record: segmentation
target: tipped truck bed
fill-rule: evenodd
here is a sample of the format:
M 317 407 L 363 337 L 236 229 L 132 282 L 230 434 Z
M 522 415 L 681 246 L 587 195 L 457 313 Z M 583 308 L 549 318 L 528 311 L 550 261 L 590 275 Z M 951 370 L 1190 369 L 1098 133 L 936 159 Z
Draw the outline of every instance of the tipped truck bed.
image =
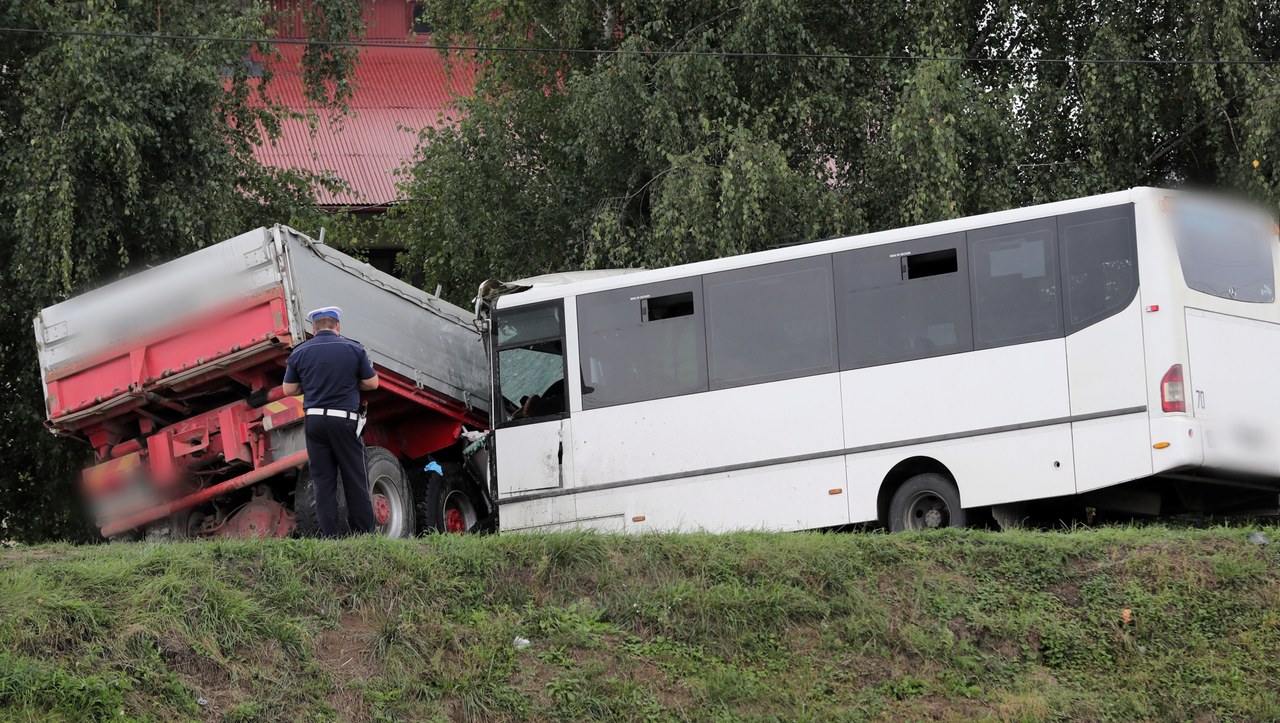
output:
M 34 323 L 50 427 L 69 434 L 146 404 L 146 394 L 186 390 L 224 372 L 252 367 L 258 360 L 278 356 L 304 338 L 303 315 L 311 307 L 342 305 L 344 334 L 365 344 L 375 364 L 464 407 L 488 410 L 483 345 L 466 312 L 284 226 L 260 228 L 42 310 Z
M 84 470 L 81 490 L 105 536 L 141 529 L 178 536 L 285 536 L 293 532 L 301 468 L 306 464 L 302 399 L 284 396 L 281 384 L 288 353 L 307 336 L 306 309 L 332 305 L 343 306 L 343 334 L 364 343 L 383 384 L 363 397 L 370 403 L 365 441 L 405 462 L 451 451 L 465 425 L 487 425 L 488 391 L 483 341 L 466 312 L 284 226 L 260 228 L 42 310 L 34 322 L 50 429 L 59 434 L 86 439 L 94 449 L 94 464 Z M 412 530 L 412 523 L 396 522 L 394 530 Z M 386 509 L 412 507 L 407 498 Z M 476 498 L 492 508 L 481 490 Z

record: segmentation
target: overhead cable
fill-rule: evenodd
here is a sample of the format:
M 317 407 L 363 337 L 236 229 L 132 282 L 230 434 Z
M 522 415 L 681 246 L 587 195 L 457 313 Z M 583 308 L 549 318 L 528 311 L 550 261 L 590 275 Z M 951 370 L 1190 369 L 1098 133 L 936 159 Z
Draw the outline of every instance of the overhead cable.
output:
M 1186 66 L 1197 65 L 1241 66 L 1265 66 L 1280 65 L 1280 59 L 1202 59 L 1002 57 L 998 56 L 984 57 L 947 55 L 931 56 L 892 54 L 790 53 L 738 51 L 644 49 L 605 49 L 471 45 L 351 40 L 347 41 L 285 38 L 239 38 L 235 37 L 54 29 L 0 27 L 0 35 L 37 35 L 214 43 L 349 48 L 392 48 L 430 50 L 446 52 L 549 54 L 606 56 L 677 57 L 706 57 L 762 59 L 920 62 L 954 62 L 1026 64 Z

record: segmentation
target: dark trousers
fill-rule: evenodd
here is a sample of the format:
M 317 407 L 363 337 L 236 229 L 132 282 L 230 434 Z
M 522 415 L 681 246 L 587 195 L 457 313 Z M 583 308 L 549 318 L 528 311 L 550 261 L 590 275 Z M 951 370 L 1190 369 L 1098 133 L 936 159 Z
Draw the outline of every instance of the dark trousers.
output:
M 317 518 L 323 534 L 328 537 L 341 535 L 338 506 L 337 485 L 340 471 L 349 528 L 352 533 L 373 532 L 377 526 L 367 479 L 363 442 L 356 434 L 356 421 L 338 417 L 308 415 L 305 419 L 306 444 L 310 460 L 310 473 L 316 496 Z

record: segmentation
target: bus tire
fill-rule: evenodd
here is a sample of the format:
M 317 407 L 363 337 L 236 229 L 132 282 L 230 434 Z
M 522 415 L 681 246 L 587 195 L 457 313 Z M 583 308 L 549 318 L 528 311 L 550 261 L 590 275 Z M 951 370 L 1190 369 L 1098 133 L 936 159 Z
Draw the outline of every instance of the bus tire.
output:
M 474 531 L 483 514 L 484 507 L 476 489 L 460 465 L 452 463 L 440 463 L 445 474 L 428 473 L 415 490 L 415 504 L 419 532 L 425 533 L 464 533 Z
M 890 532 L 936 529 L 947 527 L 963 528 L 967 526 L 967 516 L 965 510 L 961 508 L 958 488 L 952 480 L 939 473 L 923 473 L 910 478 L 894 493 L 889 509 L 888 524 Z

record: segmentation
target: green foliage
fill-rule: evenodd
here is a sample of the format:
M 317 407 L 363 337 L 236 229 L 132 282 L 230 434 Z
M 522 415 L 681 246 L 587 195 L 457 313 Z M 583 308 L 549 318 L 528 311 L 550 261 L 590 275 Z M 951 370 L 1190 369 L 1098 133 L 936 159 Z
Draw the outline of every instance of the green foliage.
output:
M 774 245 L 901 226 L 1141 185 L 1203 184 L 1238 189 L 1275 207 L 1279 199 L 1275 148 L 1280 125 L 1280 94 L 1274 67 L 1237 65 L 1097 65 L 993 62 L 990 58 L 1280 59 L 1276 2 L 1169 0 L 1139 4 L 1050 2 L 1029 13 L 1023 5 L 956 0 L 860 5 L 775 0 L 687 2 L 644 0 L 635 3 L 467 0 L 428 5 L 435 37 L 473 44 L 594 52 L 457 53 L 457 62 L 480 64 L 476 93 L 457 102 L 463 119 L 457 126 L 428 130 L 405 190 L 412 200 L 390 214 L 386 231 L 409 249 L 403 261 L 462 300 L 486 276 L 508 278 L 584 268 L 666 265 L 764 249 Z M 822 55 L 816 58 L 641 54 L 652 50 Z M 961 62 L 858 59 L 867 56 L 970 57 Z
M 55 715 L 67 720 L 83 720 L 102 721 L 114 719 L 122 709 L 124 694 L 132 688 L 126 677 L 113 675 L 104 676 L 69 671 L 63 667 L 15 657 L 7 653 L 0 653 L 0 710 L 9 709 L 15 719 L 20 711 L 34 716 L 38 713 Z
M 278 130 L 283 109 L 272 105 L 263 91 L 270 83 L 271 48 L 252 49 L 269 61 L 261 78 L 250 77 L 248 44 L 42 34 L 0 34 L 0 274 L 4 279 L 0 307 L 0 390 L 7 402 L 0 409 L 0 539 L 80 538 L 87 534 L 73 486 L 88 451 L 56 440 L 42 430 L 44 408 L 30 321 L 40 309 L 128 272 L 161 262 L 258 225 L 280 221 L 311 204 L 311 178 L 261 167 L 252 159 L 252 149 Z M 74 31 L 258 38 L 269 35 L 272 8 L 265 0 L 174 3 L 151 0 L 97 0 L 75 3 L 33 0 L 0 6 L 0 27 Z M 313 96 L 340 106 L 349 93 L 350 51 L 309 51 L 303 62 Z M 315 38 L 348 39 L 364 32 L 358 0 L 320 0 L 308 3 L 304 19 Z
M 1280 5 L 1275 1 L 1157 0 L 1140 4 L 1051 1 L 1037 6 L 958 0 L 873 4 L 752 0 L 748 2 L 461 0 L 426 4 L 434 40 L 552 52 L 457 52 L 454 61 L 480 66 L 474 96 L 459 100 L 460 123 L 423 132 L 421 153 L 403 188 L 411 199 L 375 225 L 339 218 L 323 222 L 309 209 L 312 178 L 260 168 L 251 158 L 254 145 L 278 131 L 281 112 L 261 91 L 271 83 L 271 48 L 252 49 L 268 62 L 262 79 L 250 77 L 245 44 L 47 35 L 4 35 L 0 53 L 0 391 L 10 403 L 0 406 L 0 540 L 91 537 L 76 505 L 73 483 L 88 451 L 42 433 L 44 413 L 29 321 L 39 309 L 118 276 L 268 222 L 286 219 L 308 230 L 329 224 L 332 238 L 358 254 L 372 242 L 403 244 L 406 272 L 464 302 L 479 281 L 585 268 L 667 265 L 1142 185 L 1209 185 L 1239 190 L 1275 208 L 1280 201 L 1280 84 L 1275 65 L 1171 65 L 996 62 L 995 57 L 1280 60 Z M 267 0 L 172 3 L 157 0 L 27 1 L 0 5 L 0 27 L 262 38 L 275 22 Z M 350 95 L 351 48 L 311 46 L 303 56 L 308 97 L 339 112 Z M 317 0 L 300 4 L 301 21 L 316 39 L 359 38 L 364 20 L 359 0 Z M 590 568 L 556 554 L 539 573 L 571 579 Z
M 222 542 L 19 548 L 0 557 L 0 719 L 445 720 L 1191 720 L 1272 720 L 1280 716 L 1274 683 L 1280 671 L 1280 548 L 1247 543 L 1247 530 L 1118 529 L 1067 533 L 815 534 L 651 535 L 624 537 L 582 534 Z

